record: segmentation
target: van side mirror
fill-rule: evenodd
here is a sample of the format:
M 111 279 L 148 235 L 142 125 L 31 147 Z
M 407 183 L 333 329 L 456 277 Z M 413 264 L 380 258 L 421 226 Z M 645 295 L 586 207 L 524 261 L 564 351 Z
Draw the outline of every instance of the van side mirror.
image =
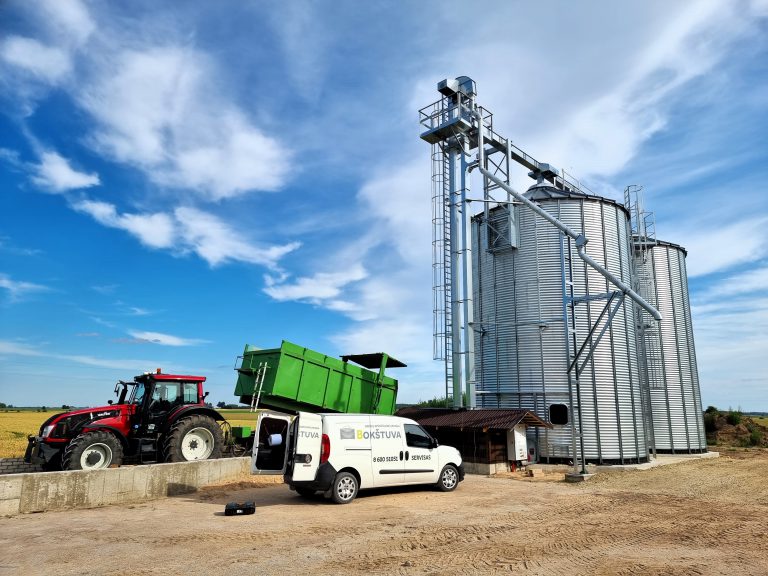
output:
M 111 399 L 110 399 L 107 401 L 110 406 L 113 404 L 113 400 Z
M 432 438 L 430 448 L 437 448 L 439 444 L 438 445 L 438 441 L 434 438 Z

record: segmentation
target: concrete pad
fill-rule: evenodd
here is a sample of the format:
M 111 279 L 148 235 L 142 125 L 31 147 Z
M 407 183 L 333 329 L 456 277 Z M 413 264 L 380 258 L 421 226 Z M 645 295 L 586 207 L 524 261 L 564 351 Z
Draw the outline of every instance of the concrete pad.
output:
M 575 483 L 580 482 L 584 482 L 588 480 L 594 476 L 594 474 L 586 473 L 587 474 L 569 472 L 565 474 L 565 478 L 566 482 Z

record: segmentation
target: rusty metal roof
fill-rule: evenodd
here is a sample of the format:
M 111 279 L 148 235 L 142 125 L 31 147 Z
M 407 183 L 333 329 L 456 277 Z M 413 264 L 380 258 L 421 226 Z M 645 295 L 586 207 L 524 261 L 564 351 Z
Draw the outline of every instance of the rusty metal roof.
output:
M 434 427 L 508 430 L 521 423 L 534 427 L 545 427 L 549 428 L 553 426 L 540 418 L 532 411 L 520 409 L 480 409 L 472 410 L 460 409 L 406 407 L 397 411 L 395 415 L 412 419 L 424 426 Z

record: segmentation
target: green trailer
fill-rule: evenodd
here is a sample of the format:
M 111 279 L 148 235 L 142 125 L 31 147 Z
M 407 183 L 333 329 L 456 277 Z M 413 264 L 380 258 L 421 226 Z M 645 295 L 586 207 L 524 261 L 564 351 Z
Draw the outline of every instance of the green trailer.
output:
M 262 350 L 247 344 L 236 368 L 238 374 L 235 395 L 240 397 L 240 402 L 256 407 L 287 411 L 367 413 L 391 415 L 395 412 L 398 381 L 384 374 L 386 368 L 405 367 L 403 363 L 384 353 L 349 355 L 338 358 L 325 355 L 283 340 L 280 348 Z

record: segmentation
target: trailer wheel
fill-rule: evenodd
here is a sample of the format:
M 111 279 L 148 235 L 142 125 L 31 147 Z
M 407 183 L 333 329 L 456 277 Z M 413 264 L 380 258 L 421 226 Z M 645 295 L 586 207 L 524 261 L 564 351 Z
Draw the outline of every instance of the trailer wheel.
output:
M 447 464 L 442 470 L 440 474 L 439 479 L 436 486 L 440 491 L 447 492 L 453 491 L 457 486 L 459 482 L 459 477 L 457 468 L 451 464 Z
M 164 456 L 166 462 L 177 462 L 220 458 L 224 441 L 222 430 L 218 423 L 209 416 L 195 414 L 174 423 L 166 437 L 164 445 Z
M 119 466 L 123 458 L 123 448 L 121 442 L 111 433 L 103 431 L 94 431 L 81 434 L 72 440 L 66 447 L 62 456 L 62 470 L 91 470 L 107 468 L 113 465 Z
M 357 478 L 352 474 L 348 472 L 342 472 L 337 474 L 334 480 L 331 491 L 331 499 L 338 504 L 345 504 L 350 502 L 356 497 L 359 488 Z

